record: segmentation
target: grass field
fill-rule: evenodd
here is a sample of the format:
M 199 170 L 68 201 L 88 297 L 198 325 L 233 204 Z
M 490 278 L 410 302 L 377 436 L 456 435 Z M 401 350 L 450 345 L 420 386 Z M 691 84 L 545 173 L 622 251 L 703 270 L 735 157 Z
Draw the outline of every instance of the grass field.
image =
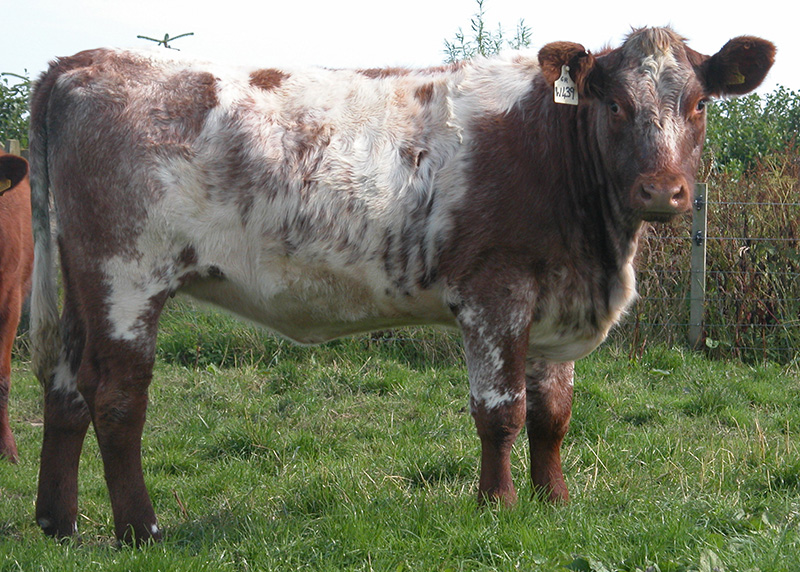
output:
M 564 466 L 573 501 L 564 508 L 529 500 L 527 441 L 522 435 L 514 453 L 514 472 L 521 499 L 516 509 L 476 508 L 479 443 L 467 407 L 468 389 L 463 361 L 451 334 L 433 331 L 396 333 L 341 341 L 310 349 L 293 346 L 218 315 L 196 314 L 181 307 L 165 316 L 143 445 L 145 476 L 167 540 L 140 550 L 115 547 L 110 509 L 94 436 L 89 435 L 82 460 L 79 523 L 83 542 L 58 543 L 43 537 L 33 519 L 41 428 L 40 390 L 23 357 L 16 360 L 10 411 L 21 454 L 20 465 L 0 464 L 0 571 L 179 570 L 454 570 L 703 571 L 800 571 L 800 368 L 796 365 L 750 365 L 709 360 L 680 349 L 650 346 L 641 358 L 631 362 L 627 352 L 606 346 L 578 364 L 573 422 L 564 447 Z

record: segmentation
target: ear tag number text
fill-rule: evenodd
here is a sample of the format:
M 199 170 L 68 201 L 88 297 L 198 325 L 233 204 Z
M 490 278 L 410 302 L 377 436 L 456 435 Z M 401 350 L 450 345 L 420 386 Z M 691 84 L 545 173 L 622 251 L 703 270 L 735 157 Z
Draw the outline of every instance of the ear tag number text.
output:
M 554 89 L 554 101 L 557 103 L 571 105 L 578 105 L 578 96 L 576 84 L 569 75 L 569 66 L 563 64 L 560 78 L 555 82 Z

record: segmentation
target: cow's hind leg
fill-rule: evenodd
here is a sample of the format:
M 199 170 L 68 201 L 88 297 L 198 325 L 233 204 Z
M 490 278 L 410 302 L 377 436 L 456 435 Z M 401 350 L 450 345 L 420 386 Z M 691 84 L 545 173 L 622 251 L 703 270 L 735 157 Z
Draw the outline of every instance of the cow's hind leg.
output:
M 553 502 L 567 502 L 569 497 L 562 471 L 560 450 L 563 439 L 568 429 L 571 416 L 573 383 L 573 363 L 549 363 L 538 360 L 529 360 L 526 365 L 527 405 L 526 423 L 530 448 L 531 475 L 534 492 Z
M 124 312 L 117 314 L 110 310 L 108 316 L 93 320 L 95 328 L 90 328 L 78 378 L 79 387 L 88 404 L 104 465 L 104 472 L 112 507 L 117 539 L 127 543 L 139 543 L 161 539 L 161 534 L 144 481 L 141 460 L 141 441 L 148 400 L 148 388 L 152 378 L 158 318 L 168 293 L 161 293 L 137 300 L 137 295 L 129 293 L 124 301 Z M 135 316 L 128 322 L 114 322 L 114 315 Z M 103 325 L 111 323 L 112 331 L 102 330 Z
M 70 536 L 77 532 L 78 467 L 81 450 L 90 421 L 89 411 L 84 400 L 77 387 L 76 380 L 84 343 L 84 328 L 67 295 L 62 320 L 62 331 L 65 342 L 57 365 L 44 388 L 44 429 L 36 509 L 36 520 L 46 534 L 58 537 Z

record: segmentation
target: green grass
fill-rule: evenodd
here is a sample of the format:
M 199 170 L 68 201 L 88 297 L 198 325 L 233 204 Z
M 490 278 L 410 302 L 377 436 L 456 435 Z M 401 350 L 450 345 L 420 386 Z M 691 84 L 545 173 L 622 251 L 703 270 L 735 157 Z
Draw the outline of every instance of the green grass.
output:
M 756 571 L 800 571 L 800 374 L 796 367 L 712 361 L 683 350 L 650 345 L 636 361 L 609 345 L 578 364 L 573 423 L 564 446 L 564 467 L 573 502 L 562 508 L 529 500 L 527 443 L 523 434 L 514 451 L 513 468 L 521 499 L 516 509 L 476 508 L 479 443 L 468 411 L 466 372 L 452 334 L 432 331 L 380 335 L 336 342 L 317 348 L 299 348 L 222 317 L 178 311 L 165 317 L 143 446 L 145 477 L 167 539 L 163 544 L 138 550 L 115 547 L 110 509 L 95 440 L 89 436 L 82 459 L 79 522 L 83 543 L 57 543 L 43 536 L 33 520 L 41 427 L 40 390 L 23 360 L 16 360 L 10 412 L 22 459 L 19 465 L 0 464 L 0 571 L 73 570 L 411 570 Z

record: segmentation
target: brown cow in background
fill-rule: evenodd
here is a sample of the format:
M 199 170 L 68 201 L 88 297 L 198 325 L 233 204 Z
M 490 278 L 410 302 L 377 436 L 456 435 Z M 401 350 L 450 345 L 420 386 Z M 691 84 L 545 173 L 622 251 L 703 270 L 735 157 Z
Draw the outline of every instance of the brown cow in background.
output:
M 33 244 L 31 226 L 30 189 L 28 179 L 28 165 L 26 160 L 0 151 L 0 455 L 15 463 L 18 459 L 16 444 L 9 424 L 8 409 L 12 348 L 20 318 L 22 305 L 29 289 L 33 258 Z

